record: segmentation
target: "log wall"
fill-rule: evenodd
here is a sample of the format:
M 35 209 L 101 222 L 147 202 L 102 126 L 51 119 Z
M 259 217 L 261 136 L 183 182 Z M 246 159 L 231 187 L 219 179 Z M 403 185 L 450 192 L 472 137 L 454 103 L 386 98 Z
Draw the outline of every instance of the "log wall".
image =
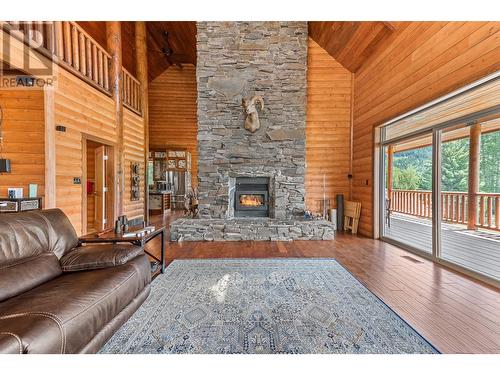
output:
M 335 194 L 344 194 L 345 199 L 349 199 L 349 181 L 348 177 L 350 165 L 349 161 L 352 89 L 352 74 L 339 63 L 314 41 L 309 37 L 308 48 L 308 71 L 307 76 L 308 82 L 307 105 L 306 144 L 306 208 L 315 212 L 320 212 L 320 202 L 323 197 L 323 176 L 325 175 L 326 197 L 330 199 L 331 207 L 335 206 Z
M 184 149 L 192 153 L 192 185 L 197 187 L 197 171 L 198 167 L 197 150 L 197 94 L 196 71 L 194 65 L 183 65 L 182 69 L 171 67 L 154 79 L 149 86 L 149 122 L 150 148 L 163 148 L 168 147 Z
M 387 41 L 387 47 L 374 53 L 356 74 L 354 82 L 354 119 L 353 198 L 362 202 L 362 211 L 359 232 L 365 235 L 373 236 L 373 183 L 374 128 L 391 119 L 500 69 L 500 22 L 410 22 L 407 26 L 395 31 Z
M 3 136 L 3 147 L 0 151 L 0 157 L 11 160 L 11 174 L 0 174 L 0 197 L 8 197 L 7 188 L 12 187 L 22 187 L 24 191 L 24 196 L 28 196 L 29 190 L 29 184 L 38 184 L 38 196 L 44 197 L 45 175 L 45 146 L 44 103 L 43 91 L 37 90 L 0 90 L 0 104 L 3 114 L 2 124 Z

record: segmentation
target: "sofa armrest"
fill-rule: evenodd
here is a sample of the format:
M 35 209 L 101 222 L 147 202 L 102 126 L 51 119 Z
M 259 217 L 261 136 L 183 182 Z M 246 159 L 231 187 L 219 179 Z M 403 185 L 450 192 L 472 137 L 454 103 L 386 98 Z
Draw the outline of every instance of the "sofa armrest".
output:
M 143 253 L 143 249 L 141 247 L 129 244 L 95 244 L 77 247 L 73 250 L 61 258 L 60 261 L 63 272 L 69 272 L 89 270 L 107 268 L 125 264 L 125 263 Z

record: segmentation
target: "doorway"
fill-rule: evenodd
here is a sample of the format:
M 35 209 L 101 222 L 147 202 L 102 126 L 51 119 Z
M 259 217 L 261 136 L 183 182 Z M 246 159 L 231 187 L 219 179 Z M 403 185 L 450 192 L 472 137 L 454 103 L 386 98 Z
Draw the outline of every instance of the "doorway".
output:
M 114 173 L 113 172 L 113 147 L 95 140 L 84 138 L 83 141 L 84 170 L 83 177 L 83 196 L 82 219 L 82 230 L 84 234 L 89 233 L 100 232 L 109 228 L 113 222 L 114 209 L 113 200 Z
M 379 130 L 378 156 L 377 163 L 379 212 L 378 219 L 379 238 L 497 286 L 500 282 L 500 107 L 498 100 L 500 89 L 500 77 L 495 76 L 438 102 L 385 124 Z

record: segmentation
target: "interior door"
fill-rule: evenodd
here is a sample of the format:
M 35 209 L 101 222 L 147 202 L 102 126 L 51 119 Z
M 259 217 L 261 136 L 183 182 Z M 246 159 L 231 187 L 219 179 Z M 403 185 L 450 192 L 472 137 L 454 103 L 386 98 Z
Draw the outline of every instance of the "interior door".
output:
M 97 231 L 101 231 L 105 229 L 106 223 L 106 194 L 107 190 L 106 185 L 106 159 L 105 146 L 96 147 L 95 154 L 95 222 Z

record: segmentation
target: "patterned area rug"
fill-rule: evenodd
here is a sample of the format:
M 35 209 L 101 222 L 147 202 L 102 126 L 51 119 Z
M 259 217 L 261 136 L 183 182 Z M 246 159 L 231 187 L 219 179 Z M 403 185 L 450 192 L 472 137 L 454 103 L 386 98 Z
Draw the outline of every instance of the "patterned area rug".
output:
M 132 317 L 101 349 L 101 353 L 204 353 L 208 354 L 235 353 L 437 353 L 437 350 L 339 264 L 333 259 L 222 259 L 218 260 L 175 260 L 167 269 L 166 273 L 153 280 L 151 295 Z

